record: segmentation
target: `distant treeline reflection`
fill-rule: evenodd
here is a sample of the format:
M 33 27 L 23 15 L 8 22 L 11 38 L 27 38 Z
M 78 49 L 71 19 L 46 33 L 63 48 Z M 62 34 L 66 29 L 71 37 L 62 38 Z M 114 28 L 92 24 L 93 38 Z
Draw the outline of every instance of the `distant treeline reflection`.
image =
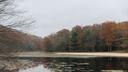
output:
M 94 72 L 101 72 L 103 70 L 128 70 L 128 58 L 112 58 L 108 57 L 106 58 L 92 58 L 84 59 L 80 59 L 74 58 L 76 59 L 72 58 L 45 58 L 35 59 L 33 60 L 41 62 L 44 66 L 45 67 L 56 72 L 60 71 L 61 72 L 87 72 L 85 71 Z

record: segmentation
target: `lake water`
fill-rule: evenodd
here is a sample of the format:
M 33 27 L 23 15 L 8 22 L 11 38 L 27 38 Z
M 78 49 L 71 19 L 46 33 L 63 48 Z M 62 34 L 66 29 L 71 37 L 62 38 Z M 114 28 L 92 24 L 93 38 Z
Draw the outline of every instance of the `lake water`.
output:
M 33 68 L 25 69 L 26 70 L 22 69 L 18 71 L 20 72 L 52 72 L 50 70 L 46 68 L 42 65 L 40 65 L 38 66 Z
M 36 66 L 24 69 L 20 69 L 19 72 L 128 72 L 128 58 L 115 58 L 107 57 L 104 57 L 100 58 L 85 58 L 87 59 L 81 58 L 23 58 L 19 60 L 27 60 L 32 61 L 36 63 L 38 63 L 38 65 Z

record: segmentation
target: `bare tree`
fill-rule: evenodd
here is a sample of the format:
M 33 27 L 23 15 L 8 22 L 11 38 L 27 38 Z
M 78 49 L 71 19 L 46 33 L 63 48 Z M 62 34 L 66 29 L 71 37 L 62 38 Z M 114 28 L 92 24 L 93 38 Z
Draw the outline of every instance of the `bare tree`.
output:
M 31 26 L 29 25 L 35 22 L 32 18 L 25 17 L 20 14 L 22 14 L 26 11 L 20 10 L 16 10 L 17 5 L 15 4 L 16 2 L 15 1 L 17 0 L 0 0 L 0 24 L 4 25 L 5 26 L 13 28 L 20 27 L 24 27 L 28 26 L 26 27 Z
M 26 28 L 27 29 L 31 24 L 35 22 L 32 18 L 24 17 L 22 14 L 26 11 L 19 10 L 21 11 L 17 10 L 16 9 L 17 5 L 15 4 L 17 3 L 16 0 L 0 0 L 0 51 L 5 52 L 6 52 L 7 48 L 8 50 L 9 41 L 7 40 L 11 40 L 9 39 L 7 39 L 9 38 L 5 36 L 10 36 L 11 37 L 12 33 L 13 35 L 17 32 L 13 31 L 10 30 L 14 30 L 9 28 L 24 28 L 25 29 Z M 4 27 L 5 25 L 7 27 Z M 2 26 L 3 24 L 4 26 Z M 12 39 L 14 38 L 11 38 Z M 6 41 L 8 42 L 5 42 Z M 13 52 L 13 49 L 12 50 Z

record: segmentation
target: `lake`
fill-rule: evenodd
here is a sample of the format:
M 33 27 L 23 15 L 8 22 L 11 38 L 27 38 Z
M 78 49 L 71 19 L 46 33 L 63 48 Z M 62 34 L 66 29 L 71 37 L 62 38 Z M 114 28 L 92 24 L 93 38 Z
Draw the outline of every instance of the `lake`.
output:
M 18 71 L 21 72 L 128 72 L 128 58 L 111 57 L 107 57 L 95 58 L 97 57 L 93 58 L 85 58 L 87 59 L 83 58 L 50 58 L 47 57 L 43 58 L 19 58 L 19 60 L 23 60 L 32 61 L 33 63 L 37 63 L 36 64 L 35 66 L 23 69 L 22 68 Z

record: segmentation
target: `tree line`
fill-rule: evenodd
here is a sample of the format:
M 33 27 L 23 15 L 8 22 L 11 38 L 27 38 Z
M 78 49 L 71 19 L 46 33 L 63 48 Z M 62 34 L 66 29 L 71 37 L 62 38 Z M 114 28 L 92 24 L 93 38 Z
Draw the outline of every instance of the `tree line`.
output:
M 105 51 L 107 52 L 112 51 L 123 50 L 127 51 L 128 47 L 128 22 L 121 22 L 117 23 L 112 21 L 109 21 L 99 24 L 88 25 L 83 27 L 78 25 L 72 28 L 72 30 L 65 29 L 61 30 L 54 34 L 52 34 L 43 38 L 43 47 L 41 47 L 45 49 L 45 51 L 54 52 L 96 52 Z
M 122 50 L 124 51 L 128 51 L 128 22 L 122 22 L 118 23 L 110 21 L 99 24 L 95 24 L 82 27 L 83 26 L 78 26 L 78 25 L 72 28 L 72 30 L 64 29 L 63 29 L 59 31 L 54 34 L 52 34 L 43 38 L 32 35 L 25 33 L 22 32 L 15 29 L 10 28 L 5 26 L 0 25 L 0 52 L 14 52 L 31 51 L 38 51 L 55 52 L 101 52 L 118 51 Z
M 0 53 L 16 52 L 31 51 L 41 51 L 39 50 L 43 51 L 42 48 L 43 50 L 42 46 L 43 47 L 42 45 L 43 41 L 41 37 L 38 37 L 34 35 L 29 35 L 31 34 L 24 33 L 15 29 L 9 28 L 5 26 L 0 25 Z

